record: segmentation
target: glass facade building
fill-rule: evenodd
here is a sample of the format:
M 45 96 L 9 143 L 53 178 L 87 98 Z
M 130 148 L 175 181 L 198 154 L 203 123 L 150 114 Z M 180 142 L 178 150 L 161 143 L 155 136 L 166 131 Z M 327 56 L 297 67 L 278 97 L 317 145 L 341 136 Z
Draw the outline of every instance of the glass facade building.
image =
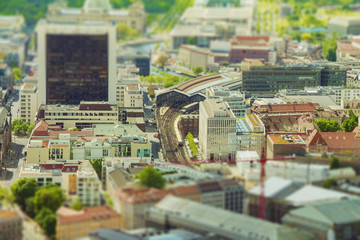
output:
M 78 105 L 82 100 L 91 101 L 108 101 L 108 37 L 106 34 L 102 35 L 71 35 L 49 34 L 46 37 L 46 104 L 71 104 Z

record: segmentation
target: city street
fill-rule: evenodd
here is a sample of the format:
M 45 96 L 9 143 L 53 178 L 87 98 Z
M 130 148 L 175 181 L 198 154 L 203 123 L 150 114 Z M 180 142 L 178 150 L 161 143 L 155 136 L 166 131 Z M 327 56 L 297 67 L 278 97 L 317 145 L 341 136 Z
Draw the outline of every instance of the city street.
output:
M 154 115 L 153 100 L 152 102 L 148 96 L 147 90 L 144 87 L 143 89 L 143 100 L 144 112 L 145 120 L 146 132 L 157 132 L 157 128 L 155 122 Z
M 7 170 L 6 174 L 0 176 L 0 183 L 2 187 L 10 188 L 11 184 L 18 180 L 21 166 L 23 165 L 23 152 L 28 140 L 28 137 L 18 137 L 13 134 L 12 137 L 11 149 L 11 153 L 7 155 L 4 161 Z M 19 92 L 20 86 L 14 86 L 13 94 L 10 98 L 10 102 L 11 110 L 12 121 L 18 117 L 19 109 Z

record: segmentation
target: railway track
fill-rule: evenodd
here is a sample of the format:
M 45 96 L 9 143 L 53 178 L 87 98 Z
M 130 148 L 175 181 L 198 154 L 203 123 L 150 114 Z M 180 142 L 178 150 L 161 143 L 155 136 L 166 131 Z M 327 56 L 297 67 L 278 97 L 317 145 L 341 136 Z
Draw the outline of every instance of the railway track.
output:
M 157 109 L 156 114 L 156 118 L 157 124 L 159 128 L 161 144 L 165 158 L 168 162 L 179 163 L 188 163 L 184 148 L 183 147 L 179 147 L 174 127 L 174 122 L 178 114 L 178 109 L 174 108 L 171 105 L 168 110 L 167 110 L 162 117 L 160 114 L 160 109 Z

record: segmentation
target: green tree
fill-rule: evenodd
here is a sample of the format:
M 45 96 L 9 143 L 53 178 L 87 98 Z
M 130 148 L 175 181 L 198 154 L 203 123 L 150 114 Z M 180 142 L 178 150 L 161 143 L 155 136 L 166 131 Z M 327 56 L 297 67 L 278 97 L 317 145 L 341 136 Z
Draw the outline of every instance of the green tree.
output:
M 323 183 L 323 188 L 327 188 L 328 189 L 332 188 L 332 187 L 337 185 L 337 180 L 332 178 L 328 179 Z
M 204 71 L 205 70 L 201 67 L 195 67 L 193 68 L 193 72 L 196 76 L 200 76 L 198 75 Z
M 196 43 L 196 38 L 194 36 L 190 36 L 189 38 L 188 36 L 187 43 L 187 44 L 191 45 L 195 45 Z
M 325 39 L 323 45 L 323 47 L 322 52 L 324 57 L 329 61 L 336 61 L 336 56 L 337 44 L 335 40 L 333 39 Z
M 34 129 L 34 124 L 30 124 L 27 129 L 27 134 L 30 135 L 31 134 L 33 129 Z
M 84 207 L 83 206 L 82 202 L 80 198 L 76 198 L 73 202 L 71 206 L 69 207 L 72 209 L 76 210 L 80 210 Z
M 13 195 L 16 203 L 17 203 L 21 206 L 24 211 L 25 209 L 25 203 L 26 199 L 34 196 L 38 188 L 38 182 L 33 178 L 22 178 L 12 184 L 10 188 Z
M 333 120 L 329 120 L 319 119 L 315 121 L 315 122 L 319 131 L 322 132 L 335 132 L 340 130 L 340 126 L 339 122 Z
M 165 184 L 165 181 L 161 173 L 157 171 L 154 167 L 150 166 L 149 166 L 145 168 L 137 175 L 137 177 L 140 181 L 140 184 L 147 187 L 151 187 L 155 188 L 160 189 L 164 188 Z
M 22 72 L 20 68 L 15 67 L 11 70 L 13 70 L 14 76 L 15 79 L 18 80 L 22 79 Z
M 54 212 L 49 209 L 45 207 L 41 209 L 35 217 L 35 221 L 40 225 L 47 235 L 48 236 L 52 238 L 55 233 L 56 225 L 56 216 Z
M 165 66 L 165 65 L 168 60 L 168 56 L 164 54 L 162 54 L 158 56 L 155 63 L 158 65 L 162 67 Z
M 357 124 L 358 122 L 358 115 L 357 117 L 351 109 L 349 112 L 349 118 L 352 120 L 356 121 Z
M 148 96 L 151 98 L 155 98 L 155 94 L 154 87 L 153 85 L 149 85 L 147 89 L 148 91 Z
M 352 132 L 357 125 L 358 125 L 356 121 L 352 119 L 348 119 L 344 120 L 341 126 L 342 130 L 346 132 Z
M 75 127 L 73 128 L 71 128 L 70 131 L 79 131 L 79 129 Z
M 34 197 L 30 197 L 26 199 L 25 202 L 25 211 L 27 214 L 28 215 L 32 218 L 34 218 L 35 214 L 34 209 Z
M 61 189 L 58 185 L 54 184 L 49 184 L 41 188 L 35 193 L 34 200 L 34 210 L 35 214 L 38 214 L 41 210 L 43 208 L 47 208 L 53 212 L 57 212 L 56 211 L 65 201 L 65 195 L 63 189 Z
M 330 161 L 329 165 L 330 169 L 338 169 L 340 164 L 339 163 L 339 159 L 336 157 L 332 156 L 330 160 Z
M 91 163 L 99 178 L 101 179 L 102 168 L 103 166 L 102 167 L 103 161 L 103 159 L 95 159 L 91 161 L 90 159 L 90 163 Z
M 118 24 L 117 27 L 117 32 L 118 38 L 123 39 L 127 39 L 131 40 L 137 38 L 139 35 L 136 29 L 134 29 L 130 27 L 126 24 Z
M 190 149 L 193 157 L 197 157 L 198 155 L 198 150 L 196 144 L 195 144 L 193 135 L 189 132 L 188 133 L 186 137 L 187 141 L 188 139 Z
M 1 203 L 4 199 L 5 200 L 9 202 L 12 203 L 14 200 L 13 196 L 11 194 L 8 189 L 0 186 L 0 201 Z

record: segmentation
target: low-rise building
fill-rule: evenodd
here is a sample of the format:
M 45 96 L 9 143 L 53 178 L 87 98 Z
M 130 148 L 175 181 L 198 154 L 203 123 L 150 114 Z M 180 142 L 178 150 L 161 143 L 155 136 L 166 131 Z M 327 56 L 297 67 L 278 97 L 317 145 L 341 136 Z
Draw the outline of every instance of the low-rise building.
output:
M 348 194 L 311 185 L 307 185 L 303 182 L 294 181 L 292 180 L 274 177 L 272 177 L 265 181 L 264 187 L 265 207 L 265 219 L 272 222 L 282 223 L 282 217 L 294 209 L 313 204 L 329 201 L 339 200 L 345 198 L 358 198 Z M 259 217 L 261 185 L 259 185 L 249 190 L 247 197 L 248 200 L 247 211 L 250 216 Z
M 120 229 L 121 215 L 107 206 L 98 206 L 96 207 L 87 207 L 79 211 L 64 207 L 59 208 L 56 213 L 57 217 L 56 232 L 56 239 L 62 240 L 82 238 L 82 237 L 86 237 L 92 232 L 101 229 L 101 228 Z
M 130 189 L 120 189 L 116 192 L 114 202 L 114 209 L 119 212 L 122 216 L 121 229 L 133 229 L 145 227 L 145 214 L 148 209 L 167 195 L 175 195 L 197 201 L 201 201 L 200 196 L 200 191 L 196 186 L 192 185 L 193 186 L 186 186 L 169 189 L 160 190 L 156 189 L 142 189 L 138 190 Z
M 205 235 L 209 233 L 210 228 L 212 236 L 216 239 L 237 239 L 241 240 L 250 239 L 267 239 L 280 240 L 290 238 L 296 240 L 315 239 L 313 235 L 309 233 L 277 224 L 272 223 L 244 215 L 217 208 L 192 201 L 171 196 L 167 196 L 153 207 L 149 209 L 147 216 L 147 226 L 153 226 L 160 229 L 179 228 L 183 228 L 187 230 L 194 231 Z
M 117 106 L 111 105 L 107 102 L 87 102 L 83 101 L 78 105 L 41 105 L 38 112 L 37 117 L 38 120 L 42 119 L 46 121 L 49 125 L 57 125 L 64 129 L 76 128 L 80 129 L 85 128 L 91 128 L 93 124 L 117 124 L 119 120 L 118 117 L 118 111 Z
M 341 200 L 321 203 L 303 207 L 298 209 L 292 210 L 282 218 L 282 222 L 287 226 L 305 230 L 314 234 L 317 239 L 325 240 L 332 239 L 340 240 L 341 239 L 356 239 L 359 234 L 360 224 L 360 199 L 345 199 Z
M 19 240 L 23 239 L 23 234 L 22 218 L 18 212 L 13 210 L 14 211 L 8 210 L 1 210 L 0 208 L 0 232 L 1 232 L 0 236 L 0 240 L 6 240 L 10 239 L 15 240 Z
M 267 149 L 266 154 L 267 158 L 276 158 L 295 155 L 304 155 L 306 152 L 306 144 L 303 140 L 299 135 L 267 135 Z
M 320 153 L 327 152 L 332 152 L 339 153 L 348 151 L 352 151 L 352 154 L 357 154 L 360 150 L 360 140 L 359 129 L 355 128 L 353 132 L 320 132 L 315 128 L 306 140 L 307 151 L 312 152 L 316 152 Z

